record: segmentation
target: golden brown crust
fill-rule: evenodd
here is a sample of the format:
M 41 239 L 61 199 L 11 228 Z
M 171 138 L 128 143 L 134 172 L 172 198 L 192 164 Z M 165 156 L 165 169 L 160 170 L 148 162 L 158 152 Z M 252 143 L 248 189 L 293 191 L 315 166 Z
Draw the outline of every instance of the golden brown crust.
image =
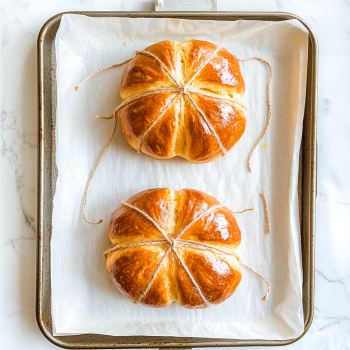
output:
M 160 60 L 166 67 L 175 78 L 178 74 L 177 70 L 178 63 L 179 65 L 179 60 L 178 53 L 181 48 L 182 44 L 177 42 L 171 41 L 163 41 L 150 46 L 144 50 L 153 54 L 160 59 Z
M 152 223 L 136 211 L 123 206 L 115 210 L 112 214 L 109 227 L 109 237 L 114 245 L 115 244 L 134 242 L 164 238 L 162 235 Z M 168 188 L 161 189 L 152 189 L 143 191 L 135 195 L 128 199 L 127 203 L 135 206 L 144 212 L 154 220 L 168 234 L 173 233 L 174 221 L 173 214 L 175 210 L 174 195 L 174 191 Z
M 204 212 L 214 205 L 220 204 L 218 200 L 211 196 L 203 192 L 195 190 L 189 189 L 184 189 L 177 192 L 177 222 L 175 230 L 176 232 L 180 232 L 182 228 L 186 226 L 193 221 L 194 218 L 199 214 Z
M 169 278 L 169 272 L 168 270 L 169 262 L 163 263 L 161 268 L 157 275 L 157 276 L 146 295 L 144 296 L 140 302 L 144 305 L 157 308 L 166 307 L 170 305 L 173 300 L 172 291 L 171 281 Z
M 138 141 L 149 128 L 154 121 L 161 113 L 163 108 L 165 108 L 176 95 L 173 93 L 161 93 L 153 95 L 145 97 L 127 105 L 118 111 L 118 115 L 122 128 L 124 134 L 128 143 L 137 150 Z M 164 123 L 164 120 L 169 119 L 171 124 L 176 117 L 174 108 L 171 108 L 163 117 L 159 122 Z M 166 132 L 174 133 L 168 126 L 167 130 L 159 130 L 164 133 L 158 136 L 162 139 L 164 139 L 170 143 L 173 135 L 167 135 Z M 154 133 L 154 127 L 150 132 Z
M 136 301 L 137 299 L 148 284 L 153 274 L 160 262 L 164 254 L 164 250 L 162 248 L 155 246 L 145 246 L 141 247 L 137 247 L 124 249 L 111 253 L 106 266 L 108 274 L 118 289 L 120 291 L 131 300 Z
M 148 133 L 144 139 L 142 143 L 142 152 L 152 156 L 156 158 L 170 158 L 176 155 L 174 152 L 174 146 L 176 141 L 178 124 L 178 115 L 180 111 L 179 102 L 171 106 L 167 111 Z
M 213 213 L 209 213 L 193 224 L 181 237 L 183 239 L 201 242 L 215 246 L 215 245 L 231 249 L 236 249 L 239 245 L 241 241 L 241 233 L 236 220 L 227 208 L 220 208 Z
M 172 87 L 176 86 L 174 82 L 162 68 L 160 63 L 152 57 L 142 54 L 137 54 L 127 65 L 123 73 L 121 81 L 120 94 L 123 99 L 126 99 L 140 93 L 162 87 Z M 176 58 L 176 48 L 179 44 L 175 42 L 167 41 L 150 46 L 144 50 L 154 54 L 173 72 L 174 70 L 173 63 Z
M 199 191 L 187 189 L 175 192 L 168 188 L 145 190 L 133 196 L 126 202 L 152 218 L 153 223 L 135 209 L 123 205 L 112 214 L 109 230 L 109 235 L 112 242 L 118 246 L 153 240 L 163 240 L 164 243 L 121 248 L 108 254 L 107 261 L 107 271 L 112 280 L 120 291 L 129 298 L 151 307 L 164 307 L 170 305 L 173 300 L 187 308 L 205 308 L 208 302 L 215 304 L 222 302 L 232 295 L 241 280 L 240 268 L 237 260 L 233 255 L 205 250 L 194 247 L 175 246 L 175 248 L 165 241 L 164 235 L 157 229 L 156 225 L 160 226 L 164 233 L 170 240 L 179 238 L 184 242 L 190 243 L 191 241 L 208 244 L 214 248 L 224 248 L 233 253 L 240 243 L 241 235 L 237 222 L 232 214 L 228 209 L 219 207 L 214 209 L 211 207 L 221 205 L 215 198 Z M 210 209 L 212 210 L 198 220 L 197 217 Z M 190 224 L 186 232 L 181 231 Z M 191 273 L 184 268 L 183 263 Z
M 184 64 L 183 74 L 184 76 L 184 81 L 187 82 L 193 77 L 197 70 L 201 65 L 204 62 L 210 59 L 210 58 L 214 53 L 217 48 L 217 46 L 209 42 L 197 40 L 189 40 L 184 43 L 182 47 L 182 53 Z
M 162 238 L 161 234 L 154 226 L 151 222 L 145 218 L 135 211 L 134 211 L 122 206 L 120 207 L 112 214 L 109 227 L 109 236 L 113 244 L 117 244 L 135 242 L 149 240 L 153 240 L 157 239 Z M 137 232 L 135 232 L 135 227 L 137 227 Z
M 235 260 L 230 261 L 224 257 L 208 252 L 199 251 L 194 249 L 186 249 L 188 250 L 179 249 L 185 264 L 200 288 L 204 296 L 213 304 L 219 304 L 228 298 L 233 294 L 241 280 L 241 273 L 238 262 L 235 265 Z
M 143 139 L 141 151 L 159 159 L 166 159 L 179 155 L 194 163 L 202 163 L 211 161 L 224 154 L 214 133 L 216 132 L 225 152 L 229 151 L 240 138 L 245 130 L 245 110 L 239 104 L 213 97 L 204 96 L 192 91 L 191 96 L 205 114 L 211 126 L 206 121 L 191 100 L 183 94 L 179 99 L 174 100 L 172 107 L 158 120 L 157 119 L 167 108 L 169 100 L 178 92 L 170 93 L 159 92 L 140 99 L 121 108 L 118 113 L 124 135 L 131 146 L 136 149 L 142 135 L 147 131 L 147 136 Z M 182 44 L 171 41 L 166 41 L 155 44 L 143 50 L 156 56 L 156 58 L 140 53 L 126 65 L 121 82 L 120 94 L 124 100 L 142 93 L 161 88 L 179 88 L 169 74 L 181 85 L 188 84 L 189 89 L 220 96 L 235 100 L 241 99 L 245 90 L 244 82 L 238 61 L 225 48 L 218 48 L 212 43 L 196 40 L 190 40 Z
M 205 163 L 214 160 L 222 155 L 222 152 L 209 126 L 198 110 L 189 100 L 187 96 L 185 98 L 185 140 L 186 146 L 185 151 L 186 157 L 190 162 L 197 163 Z
M 197 94 L 190 94 L 198 106 L 204 113 L 206 117 L 218 136 L 224 148 L 228 151 L 235 145 L 244 133 L 246 125 L 246 119 L 244 109 L 239 105 L 233 102 L 211 98 Z M 219 152 L 218 156 L 220 156 Z
M 245 91 L 245 85 L 237 59 L 233 56 L 225 49 L 221 48 L 218 52 L 200 72 L 195 78 L 192 85 L 196 86 L 196 88 L 206 90 L 223 95 L 238 99 L 242 97 Z
M 177 301 L 180 306 L 191 309 L 202 309 L 207 308 L 203 300 L 198 293 L 195 288 L 190 278 L 180 263 L 177 257 L 172 253 L 174 257 L 174 280 L 176 285 L 177 293 Z

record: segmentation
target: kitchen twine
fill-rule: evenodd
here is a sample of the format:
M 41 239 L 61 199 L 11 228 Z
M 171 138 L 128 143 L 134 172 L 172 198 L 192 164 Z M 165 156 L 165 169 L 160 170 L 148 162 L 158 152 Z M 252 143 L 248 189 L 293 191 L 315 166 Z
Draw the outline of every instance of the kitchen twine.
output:
M 169 109 L 182 94 L 186 95 L 202 116 L 213 135 L 223 155 L 227 155 L 227 151 L 223 146 L 218 135 L 208 120 L 204 113 L 190 95 L 189 92 L 224 100 L 238 104 L 245 109 L 245 106 L 240 102 L 228 97 L 212 94 L 195 89 L 190 86 L 193 80 L 216 55 L 223 47 L 217 47 L 213 54 L 206 60 L 201 63 L 190 80 L 184 85 L 178 82 L 173 76 L 169 70 L 159 58 L 150 52 L 146 51 L 136 51 L 136 54 L 144 55 L 152 57 L 160 64 L 162 68 L 174 82 L 177 86 L 173 88 L 158 88 L 153 90 L 138 94 L 123 101 L 114 111 L 112 115 L 108 117 L 100 116 L 95 117 L 102 119 L 115 119 L 113 131 L 107 144 L 96 164 L 90 176 L 84 196 L 83 207 L 83 217 L 86 222 L 90 224 L 95 225 L 102 223 L 104 219 L 101 219 L 97 222 L 92 222 L 88 220 L 85 213 L 87 203 L 88 191 L 93 177 L 104 155 L 108 149 L 114 137 L 117 125 L 117 111 L 127 105 L 144 97 L 159 93 L 168 92 L 177 92 L 177 94 L 168 102 L 159 115 L 141 136 L 138 141 L 137 150 L 140 154 L 143 140 L 148 133 L 152 128 Z M 264 136 L 270 123 L 272 112 L 272 108 L 270 99 L 270 95 L 272 75 L 272 67 L 266 60 L 260 57 L 241 58 L 235 57 L 238 61 L 258 60 L 264 63 L 269 67 L 270 75 L 268 80 L 267 89 L 268 117 L 262 133 L 254 145 L 248 157 L 248 169 L 252 173 L 251 162 L 252 156 L 257 146 Z M 75 87 L 76 92 L 89 78 L 102 71 L 112 68 L 118 67 L 131 61 L 133 57 L 121 63 L 108 66 L 97 70 L 85 78 L 80 84 Z M 265 204 L 265 212 L 268 218 L 267 206 Z
M 268 230 L 268 234 L 272 233 L 271 232 L 269 216 L 268 207 L 266 197 L 264 192 L 262 192 L 261 195 L 263 199 L 264 205 L 265 216 Z
M 193 218 L 191 222 L 183 228 L 175 238 L 169 237 L 167 235 L 161 227 L 146 213 L 130 203 L 122 201 L 121 205 L 137 212 L 152 223 L 162 235 L 164 239 L 151 240 L 147 241 L 136 242 L 125 244 L 115 246 L 104 252 L 104 257 L 107 258 L 110 253 L 123 249 L 149 245 L 169 245 L 165 253 L 147 285 L 140 294 L 138 298 L 134 300 L 135 304 L 140 303 L 151 287 L 169 253 L 173 251 L 177 257 L 181 265 L 185 270 L 197 292 L 200 296 L 207 308 L 210 304 L 203 294 L 199 286 L 193 276 L 176 250 L 176 246 L 184 248 L 193 248 L 216 253 L 234 256 L 241 264 L 266 282 L 268 290 L 262 299 L 265 303 L 267 301 L 271 290 L 271 286 L 267 279 L 245 264 L 236 253 L 234 253 L 227 249 L 200 242 L 189 240 L 182 240 L 180 238 L 193 224 L 205 216 L 214 211 L 221 208 L 225 208 L 229 210 L 233 213 L 242 213 L 253 210 L 254 208 L 247 209 L 242 211 L 234 212 L 222 205 L 215 205 Z

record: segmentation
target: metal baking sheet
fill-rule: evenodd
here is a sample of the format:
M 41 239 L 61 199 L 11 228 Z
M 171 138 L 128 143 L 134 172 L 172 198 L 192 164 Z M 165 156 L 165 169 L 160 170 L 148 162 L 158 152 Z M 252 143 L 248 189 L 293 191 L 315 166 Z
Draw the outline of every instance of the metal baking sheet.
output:
M 112 336 L 92 334 L 65 336 L 53 336 L 52 330 L 50 266 L 50 245 L 52 230 L 52 218 L 53 200 L 57 175 L 55 148 L 56 102 L 57 104 L 55 50 L 54 41 L 63 13 L 57 15 L 48 20 L 43 26 L 38 37 L 38 120 L 38 145 L 38 239 L 37 262 L 37 292 L 36 315 L 38 325 L 44 336 L 55 345 L 65 348 L 73 349 L 158 348 L 229 347 L 244 346 L 252 346 L 285 345 L 294 342 L 303 336 L 308 330 L 313 319 L 314 299 L 314 271 L 315 211 L 316 183 L 316 135 L 318 47 L 316 38 L 310 27 L 300 18 L 289 13 L 271 12 L 201 12 L 67 12 L 71 14 L 77 14 L 96 17 L 111 17 L 178 18 L 202 20 L 232 21 L 239 20 L 280 21 L 295 19 L 301 22 L 309 32 L 309 41 L 306 98 L 300 159 L 298 192 L 299 198 L 300 224 L 303 274 L 303 304 L 305 328 L 303 334 L 298 338 L 286 340 L 249 340 L 166 337 L 126 336 Z

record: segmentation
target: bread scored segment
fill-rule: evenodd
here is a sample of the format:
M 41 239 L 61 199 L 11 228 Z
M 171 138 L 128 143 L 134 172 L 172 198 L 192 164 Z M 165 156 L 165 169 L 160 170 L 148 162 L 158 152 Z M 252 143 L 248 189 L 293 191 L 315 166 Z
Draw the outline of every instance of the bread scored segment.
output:
M 241 269 L 234 253 L 241 241 L 241 233 L 233 215 L 214 198 L 202 192 L 194 190 L 174 191 L 167 188 L 144 191 L 132 197 L 112 214 L 109 229 L 109 236 L 112 242 L 118 249 L 108 253 L 106 266 L 107 272 L 119 291 L 134 302 L 153 307 L 165 307 L 175 301 L 181 306 L 192 309 L 204 308 L 212 304 L 219 304 L 231 296 L 236 289 L 241 279 Z
M 120 95 L 125 101 L 142 93 L 148 95 L 122 107 L 117 113 L 127 142 L 134 148 L 158 159 L 166 159 L 178 155 L 194 163 L 203 163 L 211 161 L 223 155 L 231 149 L 244 133 L 246 123 L 245 110 L 240 101 L 244 94 L 245 87 L 239 64 L 235 57 L 226 50 L 208 42 L 196 40 L 191 40 L 184 43 L 165 41 L 153 45 L 136 55 L 126 66 L 121 81 Z M 165 89 L 172 90 L 165 93 Z M 201 112 L 197 109 L 201 105 Z

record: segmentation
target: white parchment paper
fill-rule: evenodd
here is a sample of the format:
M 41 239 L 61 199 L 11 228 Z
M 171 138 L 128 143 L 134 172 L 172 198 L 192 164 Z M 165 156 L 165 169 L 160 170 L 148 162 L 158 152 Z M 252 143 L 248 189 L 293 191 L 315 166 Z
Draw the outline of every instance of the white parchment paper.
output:
M 52 311 L 55 335 L 89 333 L 116 335 L 142 335 L 208 337 L 246 339 L 286 339 L 299 336 L 304 329 L 302 306 L 302 279 L 297 199 L 298 160 L 305 100 L 308 35 L 306 29 L 296 20 L 282 22 L 240 21 L 234 22 L 167 19 L 92 18 L 76 15 L 64 15 L 56 39 L 58 99 L 57 104 L 57 157 L 58 177 L 54 204 L 51 252 Z M 101 225 L 91 226 L 82 219 L 82 206 L 85 187 L 91 172 L 112 131 L 113 120 L 96 119 L 95 115 L 109 116 L 120 102 L 119 89 L 123 66 L 103 72 L 95 76 L 76 92 L 74 86 L 96 69 L 123 61 L 134 56 L 135 52 L 162 40 L 186 41 L 192 38 L 206 40 L 225 47 L 239 57 L 261 56 L 270 62 L 273 68 L 273 79 L 271 95 L 273 112 L 271 124 L 261 144 L 266 144 L 267 148 L 258 147 L 252 159 L 253 173 L 247 171 L 247 157 L 254 143 L 262 132 L 267 116 L 266 89 L 268 70 L 263 63 L 256 61 L 241 62 L 241 66 L 246 85 L 247 127 L 241 139 L 226 156 L 211 163 L 199 165 L 192 164 L 181 158 L 160 161 L 143 154 L 139 154 L 127 144 L 119 125 L 112 144 L 105 156 L 93 180 L 90 191 L 87 214 L 91 220 L 105 219 Z M 167 308 L 155 309 L 133 304 L 116 290 L 106 273 L 103 252 L 111 246 L 108 236 L 109 218 L 120 202 L 141 191 L 155 187 L 194 188 L 212 195 L 233 210 L 240 210 L 255 206 L 254 211 L 236 215 L 242 234 L 242 243 L 238 251 L 243 261 L 268 278 L 272 287 L 270 298 L 265 304 L 260 298 L 266 293 L 266 284 L 242 266 L 242 281 L 233 296 L 223 303 L 204 310 L 187 310 L 174 303 Z M 263 190 L 266 195 L 271 219 L 271 235 L 267 234 L 263 203 L 260 194 Z

